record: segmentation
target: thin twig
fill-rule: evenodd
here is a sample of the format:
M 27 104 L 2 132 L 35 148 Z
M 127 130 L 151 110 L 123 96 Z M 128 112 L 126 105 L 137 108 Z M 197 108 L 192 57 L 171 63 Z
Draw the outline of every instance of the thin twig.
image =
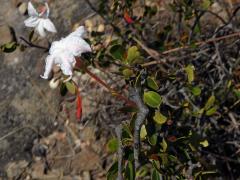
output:
M 139 160 L 140 150 L 140 130 L 143 123 L 147 116 L 149 111 L 148 109 L 143 102 L 140 93 L 140 89 L 138 88 L 130 88 L 129 93 L 131 99 L 135 102 L 137 106 L 139 111 L 138 110 L 137 116 L 135 121 L 134 130 L 134 161 L 135 173 L 138 168 L 139 168 L 140 164 Z
M 235 163 L 240 164 L 240 161 L 230 158 L 229 158 L 225 156 L 216 154 L 209 151 L 201 150 L 201 152 L 202 152 L 213 155 L 214 156 L 219 159 L 229 162 L 231 162 Z
M 122 124 L 121 124 L 117 126 L 115 130 L 117 136 L 118 142 L 118 176 L 117 180 L 121 180 L 123 179 L 122 172 L 122 168 L 123 154 L 122 139 Z
M 237 32 L 227 35 L 215 38 L 211 38 L 207 40 L 194 43 L 195 46 L 198 46 L 203 45 L 217 41 L 223 40 L 229 38 L 235 37 L 236 36 L 240 36 L 240 32 Z M 177 52 L 184 49 L 190 48 L 192 46 L 187 45 L 185 46 L 183 46 L 167 50 L 161 53 L 162 55 L 166 55 L 174 52 Z
M 20 37 L 20 39 L 24 41 L 25 43 L 29 45 L 29 47 L 34 47 L 40 49 L 42 49 L 47 51 L 50 49 L 48 48 L 34 44 L 31 42 L 27 41 L 24 37 Z
M 5 135 L 0 138 L 0 142 L 1 141 L 9 137 L 10 136 L 11 136 L 19 131 L 23 130 L 24 129 L 30 129 L 36 133 L 37 134 L 43 137 L 45 137 L 37 131 L 34 127 L 30 126 L 25 126 L 17 128 Z
M 203 45 L 214 42 L 226 39 L 235 37 L 236 36 L 240 36 L 240 32 L 235 32 L 237 33 L 234 33 L 227 35 L 215 38 L 212 38 L 205 41 L 196 42 L 195 45 L 198 46 Z M 144 67 L 157 64 L 165 64 L 170 61 L 163 58 L 159 59 L 161 60 L 157 60 L 151 61 L 140 65 Z M 180 47 L 167 50 L 161 53 L 163 55 L 171 54 L 172 53 L 187 49 L 191 47 L 192 46 L 187 45 L 185 46 Z M 173 61 L 178 60 L 178 58 L 174 58 Z
M 141 46 L 141 48 L 147 52 L 150 56 L 156 60 L 159 60 L 160 56 L 160 52 L 159 54 L 156 50 L 154 50 L 148 47 L 142 42 L 135 37 L 131 38 L 140 46 Z
M 97 76 L 94 74 L 89 70 L 85 67 L 82 67 L 82 68 L 89 76 L 95 80 L 104 87 L 110 92 L 111 92 L 111 94 L 124 101 L 128 104 L 134 106 L 135 106 L 135 103 L 130 100 L 126 97 L 118 92 L 114 89 L 112 88 L 106 83 Z

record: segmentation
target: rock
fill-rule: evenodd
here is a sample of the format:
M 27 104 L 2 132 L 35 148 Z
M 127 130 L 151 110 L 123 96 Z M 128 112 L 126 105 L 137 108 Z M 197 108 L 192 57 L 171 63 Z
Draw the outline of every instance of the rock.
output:
M 5 139 L 1 141 L 0 142 L 0 151 L 4 150 L 9 148 L 9 142 Z
M 88 171 L 84 171 L 83 174 L 83 180 L 91 180 L 90 172 Z
M 87 148 L 85 149 L 79 153 L 75 155 L 71 164 L 72 169 L 73 167 L 73 172 L 77 172 L 76 173 L 83 171 L 88 171 L 96 169 L 99 163 L 100 163 L 100 159 L 98 155 L 90 148 Z
M 97 131 L 92 127 L 85 127 L 82 131 L 80 137 L 81 135 L 81 140 L 86 141 L 84 142 L 90 141 L 88 142 L 92 142 L 96 139 L 95 135 L 95 131 Z
M 28 165 L 29 163 L 27 161 L 23 160 L 21 161 L 16 162 L 12 162 L 8 164 L 7 164 L 6 168 L 7 176 L 9 179 L 14 179 L 20 175 Z
M 24 15 L 27 11 L 27 3 L 24 2 L 19 5 L 18 9 L 20 13 L 20 14 Z
M 43 163 L 39 161 L 39 162 L 33 164 L 32 167 L 32 171 L 31 173 L 32 179 L 54 179 L 58 180 L 56 179 L 61 179 L 62 173 L 61 169 L 53 169 L 47 172 L 49 173 L 45 174 L 44 173 L 44 165 Z
M 7 25 L 3 25 L 1 26 L 0 27 L 0 32 L 1 36 L 0 41 L 0 45 L 2 45 L 12 41 L 12 35 L 10 29 Z
M 11 66 L 14 66 L 18 64 L 22 61 L 23 57 L 22 58 L 23 54 L 19 49 L 16 49 L 14 52 L 10 53 L 5 53 L 4 56 L 4 64 Z
M 46 137 L 54 131 L 56 127 L 52 124 L 60 119 L 56 119 L 56 113 L 58 112 L 60 95 L 59 95 L 58 91 L 54 91 L 48 86 L 48 82 L 40 78 L 39 75 L 43 73 L 46 54 L 43 50 L 35 48 L 27 48 L 22 52 L 18 49 L 12 53 L 0 53 L 0 82 L 1 86 L 0 91 L 0 137 L 1 137 L 21 127 L 28 126 L 34 128 L 24 128 L 6 139 L 7 141 L 2 142 L 0 150 L 0 172 L 4 171 L 4 167 L 10 162 L 17 161 L 24 159 L 28 161 L 32 160 L 31 150 L 33 146 L 33 142 L 40 134 Z M 43 41 L 47 45 L 48 41 L 58 40 L 68 34 L 72 31 L 73 24 L 78 23 L 82 25 L 92 11 L 84 1 L 74 0 L 64 0 L 58 1 L 48 0 L 51 11 L 50 17 L 58 29 L 58 33 L 47 40 L 45 39 L 34 43 L 42 45 Z M 9 27 L 13 27 L 18 38 L 23 35 L 27 40 L 32 28 L 26 28 L 23 22 L 29 16 L 24 16 L 25 7 L 28 0 L 1 0 L 0 11 L 0 45 L 8 42 L 12 40 L 12 36 Z M 64 147 L 69 148 L 66 145 Z

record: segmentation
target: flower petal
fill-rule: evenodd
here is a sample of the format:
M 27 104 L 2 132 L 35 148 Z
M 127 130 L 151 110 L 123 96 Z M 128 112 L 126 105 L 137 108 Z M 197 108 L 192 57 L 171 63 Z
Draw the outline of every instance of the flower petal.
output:
M 39 22 L 36 28 L 36 30 L 41 37 L 45 37 L 46 35 L 44 28 L 44 19 L 39 19 Z
M 72 73 L 73 69 L 73 68 L 70 62 L 67 61 L 63 62 L 61 65 L 60 63 L 60 67 L 64 75 L 71 76 L 72 76 L 73 72 Z
M 34 27 L 34 28 L 38 25 L 39 21 L 39 18 L 35 17 L 30 17 L 24 21 L 25 26 L 28 27 Z
M 43 22 L 43 26 L 47 31 L 51 32 L 56 33 L 57 31 L 54 25 L 50 19 L 44 19 Z
M 69 34 L 66 38 L 69 37 L 79 37 L 80 38 L 81 36 L 82 38 L 85 33 L 86 32 L 84 26 L 81 26 L 79 27 L 73 32 Z
M 38 13 L 31 2 L 29 2 L 28 5 L 28 12 L 29 16 L 31 16 L 35 17 L 39 15 Z
M 39 75 L 42 77 L 40 78 L 47 79 L 49 78 L 49 74 L 50 74 L 54 64 L 54 57 L 52 56 L 47 56 L 46 60 L 45 63 L 46 61 L 44 75 Z
M 64 42 L 65 45 L 67 50 L 73 54 L 75 56 L 81 56 L 81 54 L 86 52 L 90 52 L 92 51 L 90 46 L 84 39 L 76 37 L 68 37 L 70 38 L 66 38 Z
M 73 68 L 75 64 L 76 61 L 73 55 L 66 51 L 63 53 L 58 54 L 58 57 L 60 57 L 61 61 L 60 63 L 59 61 L 60 67 L 64 75 L 67 75 L 72 76 L 73 72 Z
M 45 14 L 48 19 L 50 12 L 50 7 L 49 9 L 48 3 L 45 2 L 46 12 L 46 14 Z
M 81 54 L 86 52 L 90 52 L 92 51 L 90 45 L 81 37 L 84 35 L 85 31 L 84 26 L 80 26 L 77 30 L 73 32 L 65 38 L 61 40 L 62 43 L 65 47 L 66 50 L 70 52 L 75 56 L 81 56 Z

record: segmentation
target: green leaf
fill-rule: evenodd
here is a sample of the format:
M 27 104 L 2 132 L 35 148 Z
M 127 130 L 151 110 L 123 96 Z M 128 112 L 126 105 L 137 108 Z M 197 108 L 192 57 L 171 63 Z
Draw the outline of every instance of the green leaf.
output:
M 166 153 L 159 153 L 160 159 L 161 157 L 162 164 L 166 166 L 166 164 L 167 166 L 169 161 L 168 158 L 168 154 Z
M 125 179 L 128 180 L 134 180 L 135 179 L 135 175 L 133 165 L 131 161 L 128 161 L 128 162 L 125 173 Z
M 133 46 L 129 48 L 127 53 L 127 57 L 126 61 L 128 64 L 132 64 L 134 61 L 135 60 L 140 57 L 140 52 L 139 52 L 137 47 L 135 46 Z
M 161 179 L 161 174 L 154 168 L 152 172 L 151 179 L 152 180 L 161 180 L 162 178 Z
M 200 171 L 194 174 L 194 179 L 205 179 L 201 176 L 212 174 L 216 174 L 218 172 L 214 171 Z
M 118 166 L 118 162 L 115 162 L 108 171 L 107 174 L 107 180 L 113 180 L 117 179 Z
M 216 113 L 216 112 L 218 108 L 219 107 L 215 106 L 206 111 L 206 115 L 209 116 L 210 116 Z
M 132 70 L 128 69 L 124 69 L 122 72 L 124 76 L 125 79 L 129 79 L 134 73 Z
M 195 147 L 194 148 L 193 144 L 190 143 L 188 144 L 190 148 L 193 152 L 197 151 Z M 190 157 L 189 158 L 190 160 Z
M 232 80 L 229 80 L 227 84 L 227 88 L 229 89 L 232 85 Z
M 141 139 L 145 139 L 145 138 L 147 135 L 147 133 L 145 125 L 142 125 L 140 132 L 140 137 Z
M 6 53 L 10 53 L 16 50 L 17 46 L 17 43 L 15 42 L 11 42 L 7 43 L 1 46 L 1 50 Z
M 119 44 L 112 46 L 109 51 L 112 57 L 117 60 L 122 60 L 124 55 L 124 51 L 123 47 Z
M 163 152 L 166 152 L 168 146 L 167 143 L 163 137 L 163 139 L 161 144 Z
M 146 176 L 148 172 L 148 168 L 145 166 L 141 166 L 143 167 L 140 167 L 138 171 L 136 173 L 136 178 L 141 178 L 142 176 L 142 178 Z
M 203 0 L 202 5 L 201 3 L 202 8 L 206 10 L 207 9 L 209 8 L 211 4 L 211 0 Z
M 130 128 L 128 124 L 124 123 L 123 126 L 123 132 L 122 130 L 123 136 L 122 134 L 123 138 L 131 138 L 133 136 Z
M 200 144 L 204 147 L 208 147 L 209 146 L 209 142 L 206 140 L 202 141 L 198 144 Z
M 149 92 L 144 92 L 144 102 L 151 107 L 156 108 L 158 108 L 160 106 L 161 102 L 161 100 L 162 100 L 160 95 L 157 93 L 153 91 L 147 91 Z
M 118 149 L 118 139 L 117 138 L 113 138 L 109 140 L 107 144 L 107 148 L 109 152 L 113 153 L 117 151 Z
M 132 146 L 133 142 L 134 141 L 130 138 L 123 138 L 122 141 L 122 145 L 126 147 L 128 146 Z
M 162 114 L 158 111 L 155 111 L 155 115 L 154 115 L 153 119 L 156 123 L 162 125 L 160 124 L 164 124 L 167 120 L 167 117 Z
M 238 97 L 236 98 L 240 98 L 240 90 L 236 89 L 232 90 L 234 91 L 234 94 Z
M 67 90 L 72 94 L 75 94 L 76 93 L 76 89 L 75 85 L 71 82 L 67 82 L 65 83 L 66 85 Z
M 200 26 L 201 25 L 197 24 L 194 29 L 194 33 L 196 33 L 196 34 L 201 32 L 200 29 L 201 31 Z
M 147 83 L 148 87 L 152 88 L 154 90 L 158 90 L 159 87 L 156 82 L 154 78 L 148 77 L 147 79 Z
M 195 96 L 199 96 L 201 93 L 201 89 L 200 88 L 196 86 L 197 87 L 193 87 L 191 90 L 192 94 Z
M 153 146 L 155 146 L 157 142 L 157 139 L 158 135 L 157 134 L 153 134 L 152 136 L 148 138 L 149 143 Z
M 213 95 L 211 96 L 210 96 L 206 103 L 204 107 L 205 110 L 207 110 L 213 106 L 215 101 L 215 96 Z
M 189 84 L 190 82 L 191 84 L 193 80 L 194 82 L 194 71 L 195 69 L 193 65 L 187 65 L 189 66 L 185 67 L 185 71 L 187 74 Z

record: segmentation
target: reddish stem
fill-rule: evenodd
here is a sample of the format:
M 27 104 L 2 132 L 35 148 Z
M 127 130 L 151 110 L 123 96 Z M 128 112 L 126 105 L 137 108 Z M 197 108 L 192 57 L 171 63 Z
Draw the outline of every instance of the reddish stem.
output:
M 132 106 L 136 106 L 136 104 L 132 101 L 130 100 L 126 97 L 119 93 L 115 90 L 113 89 L 106 83 L 96 75 L 94 74 L 86 68 L 84 64 L 80 58 L 76 58 L 77 64 L 76 62 L 76 67 L 81 69 L 83 70 L 90 76 L 100 84 L 104 87 L 110 92 L 111 92 L 111 94 L 126 102 L 128 105 Z

